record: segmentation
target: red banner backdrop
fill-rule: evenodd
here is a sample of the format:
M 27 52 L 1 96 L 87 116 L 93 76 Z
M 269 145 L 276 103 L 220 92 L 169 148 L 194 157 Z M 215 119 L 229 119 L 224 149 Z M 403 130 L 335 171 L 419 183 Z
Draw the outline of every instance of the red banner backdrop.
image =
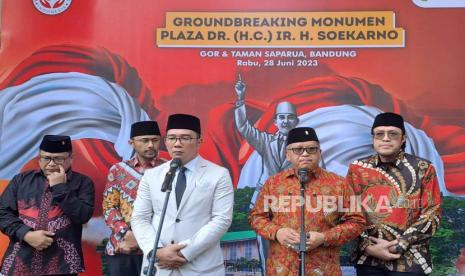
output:
M 0 151 L 2 157 L 7 148 L 1 145 L 14 137 L 7 132 L 11 125 L 6 110 L 17 110 L 20 119 L 22 105 L 8 106 L 15 98 L 8 95 L 25 93 L 28 84 L 37 77 L 46 78 L 54 74 L 73 72 L 88 76 L 101 78 L 126 92 L 132 100 L 132 104 L 163 126 L 168 115 L 176 112 L 196 114 L 202 119 L 205 139 L 201 152 L 203 156 L 230 169 L 235 185 L 239 182 L 242 168 L 254 151 L 237 131 L 234 122 L 235 93 L 234 87 L 239 75 L 247 84 L 247 117 L 258 129 L 272 133 L 276 131 L 273 121 L 275 105 L 284 100 L 294 103 L 298 114 L 308 114 L 321 108 L 345 105 L 367 106 L 401 113 L 412 126 L 425 132 L 433 141 L 443 163 L 443 193 L 455 196 L 465 196 L 465 105 L 462 91 L 465 86 L 465 57 L 464 8 L 423 8 L 410 1 L 401 0 L 371 1 L 267 1 L 266 8 L 261 1 L 153 1 L 149 0 L 131 1 L 40 1 L 1 1 L 0 102 L 2 108 Z M 230 39 L 230 45 L 224 45 L 222 40 L 215 38 L 199 40 L 180 39 L 179 35 L 165 43 L 157 33 L 164 29 L 170 29 L 170 14 L 176 12 L 188 13 L 188 18 L 194 18 L 204 12 L 213 12 L 217 17 L 233 15 L 223 13 L 238 13 L 246 17 L 261 12 L 282 17 L 292 17 L 294 13 L 341 12 L 346 17 L 357 17 L 362 12 L 390 11 L 394 25 L 379 28 L 403 28 L 402 45 L 393 46 L 379 45 L 374 47 L 369 39 L 352 40 L 362 45 L 350 45 L 351 41 L 339 36 L 336 41 L 320 40 L 321 43 L 335 43 L 317 46 L 308 41 L 308 45 L 292 46 L 300 38 L 288 41 L 285 47 L 273 45 L 273 41 L 258 41 L 256 46 Z M 84 240 L 87 274 L 96 276 L 100 271 L 100 256 L 95 252 L 95 247 L 102 234 L 92 236 L 90 229 L 101 229 L 101 196 L 109 166 L 124 157 L 124 150 L 118 149 L 118 139 L 112 139 L 96 130 L 89 136 L 86 132 L 74 133 L 70 126 L 69 134 L 73 136 L 76 155 L 73 168 L 92 177 L 96 183 L 97 207 L 92 222 L 85 231 Z M 34 167 L 36 163 L 33 157 L 29 158 L 24 149 L 26 160 L 19 165 L 2 168 L 0 190 L 4 189 L 13 172 Z M 0 240 L 0 254 L 7 247 L 7 238 L 3 235 Z M 175 30 L 196 30 L 185 22 Z M 26 141 L 14 141 L 18 148 L 27 147 Z M 31 139 L 38 139 L 44 134 L 37 130 Z M 71 89 L 70 93 L 71 100 L 78 95 Z M 36 8 L 33 2 L 40 2 L 43 8 Z M 44 111 L 47 106 L 47 101 L 42 98 Z M 75 85 L 79 91 L 81 81 Z M 204 32 L 206 27 L 196 27 Z M 127 116 L 119 110 L 120 117 Z M 169 43 L 181 43 L 174 47 Z

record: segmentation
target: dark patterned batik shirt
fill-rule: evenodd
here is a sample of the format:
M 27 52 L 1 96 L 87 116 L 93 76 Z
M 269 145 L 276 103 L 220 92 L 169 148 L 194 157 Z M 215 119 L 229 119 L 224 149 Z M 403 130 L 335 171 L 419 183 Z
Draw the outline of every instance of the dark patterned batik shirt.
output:
M 367 221 L 367 229 L 359 239 L 359 245 L 353 257 L 356 264 L 373 266 L 392 271 L 423 273 L 428 274 L 432 272 L 431 254 L 429 248 L 429 241 L 438 228 L 440 223 L 441 201 L 439 188 L 435 169 L 429 161 L 401 152 L 393 163 L 382 163 L 377 154 L 357 161 L 350 165 L 347 177 L 349 183 L 366 204 L 365 214 Z M 392 261 L 383 261 L 366 254 L 364 250 L 370 243 L 369 236 L 380 238 L 390 241 L 398 239 L 402 255 L 399 259 Z

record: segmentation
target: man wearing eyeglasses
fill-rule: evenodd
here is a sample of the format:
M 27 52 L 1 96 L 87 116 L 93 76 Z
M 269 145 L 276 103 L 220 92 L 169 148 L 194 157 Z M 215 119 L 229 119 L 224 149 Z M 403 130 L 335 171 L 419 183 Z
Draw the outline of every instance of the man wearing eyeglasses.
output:
M 199 149 L 202 142 L 200 120 L 195 116 L 184 114 L 174 114 L 169 117 L 166 129 L 167 133 L 165 144 L 170 156 L 181 160 L 181 165 L 176 172 L 171 193 L 167 207 L 166 214 L 156 255 L 158 271 L 156 275 L 186 275 L 221 276 L 225 275 L 222 252 L 220 248 L 220 239 L 227 230 L 232 222 L 233 201 L 233 186 L 228 170 L 202 158 L 199 154 Z M 134 209 L 131 222 L 136 239 L 145 255 L 151 255 L 166 193 L 161 191 L 162 183 L 170 167 L 170 161 L 153 169 L 148 170 L 142 178 L 134 205 Z M 144 266 L 148 265 L 147 258 L 144 258 Z
M 10 238 L 10 242 L 1 265 L 1 275 L 47 275 L 51 274 L 74 275 L 84 271 L 84 262 L 81 245 L 82 227 L 91 217 L 94 209 L 94 185 L 91 178 L 71 170 L 72 158 L 72 144 L 69 136 L 45 135 L 40 145 L 39 158 L 39 170 L 26 171 L 14 176 L 0 198 L 0 230 Z
M 353 257 L 356 263 L 357 275 L 368 275 L 372 276 L 383 275 L 424 275 L 432 272 L 431 254 L 429 250 L 429 241 L 438 228 L 440 220 L 440 192 L 434 166 L 429 161 L 403 152 L 406 140 L 404 121 L 401 115 L 387 112 L 376 115 L 372 128 L 374 155 L 358 160 L 350 165 L 347 177 L 349 183 L 357 194 L 362 196 L 362 201 L 367 203 L 364 210 L 367 221 L 366 231 L 359 237 L 358 247 Z
M 134 150 L 135 154 L 133 158 L 118 163 L 112 166 L 109 171 L 106 186 L 103 195 L 103 213 L 106 223 L 112 232 L 105 250 L 106 264 L 106 275 L 139 275 L 141 270 L 143 255 L 136 240 L 132 231 L 130 221 L 133 208 L 133 203 L 136 198 L 139 183 L 146 170 L 164 163 L 164 160 L 158 157 L 158 153 L 161 136 L 158 124 L 154 121 L 142 121 L 132 124 L 131 129 L 130 138 L 128 142 Z
M 305 256 L 305 263 L 306 275 L 341 275 L 339 260 L 339 254 L 340 246 L 356 237 L 362 232 L 365 222 L 362 214 L 350 208 L 350 201 L 354 193 L 344 178 L 320 168 L 319 163 L 321 152 L 319 140 L 313 128 L 305 127 L 300 127 L 290 130 L 287 140 L 286 155 L 292 167 L 270 177 L 265 183 L 249 216 L 249 222 L 252 228 L 260 235 L 270 241 L 270 250 L 266 265 L 267 275 L 299 275 L 299 253 L 296 249 L 300 241 L 300 230 L 301 222 L 300 218 L 301 206 L 305 200 L 305 225 L 307 250 Z M 300 184 L 298 173 L 299 169 L 307 169 L 309 181 L 305 185 L 305 199 L 301 198 Z

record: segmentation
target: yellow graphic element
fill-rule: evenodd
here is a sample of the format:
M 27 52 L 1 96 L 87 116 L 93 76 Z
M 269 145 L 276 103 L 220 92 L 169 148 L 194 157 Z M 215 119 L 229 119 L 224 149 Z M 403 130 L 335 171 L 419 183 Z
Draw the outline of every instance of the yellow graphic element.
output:
M 391 11 L 359 11 L 355 12 L 167 12 L 166 17 L 166 27 L 156 29 L 156 44 L 160 47 L 190 47 L 235 48 L 245 47 L 258 48 L 286 48 L 351 47 L 405 47 L 405 29 L 395 27 L 395 13 Z

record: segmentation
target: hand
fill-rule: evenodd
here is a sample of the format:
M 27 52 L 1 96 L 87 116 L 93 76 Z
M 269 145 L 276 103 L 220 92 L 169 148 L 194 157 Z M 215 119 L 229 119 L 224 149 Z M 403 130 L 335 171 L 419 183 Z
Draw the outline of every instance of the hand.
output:
M 62 183 L 66 183 L 67 182 L 67 178 L 66 173 L 62 165 L 59 165 L 59 172 L 53 172 L 47 176 L 48 182 L 49 182 L 49 186 L 52 187 L 55 185 Z
M 37 250 L 41 251 L 47 248 L 53 243 L 53 239 L 52 238 L 55 234 L 51 232 L 43 230 L 39 230 L 35 231 L 30 231 L 26 233 L 23 240 L 31 246 Z
M 281 244 L 281 245 L 289 248 L 292 247 L 292 244 L 296 244 L 300 243 L 300 235 L 294 229 L 288 228 L 281 228 L 277 231 L 276 236 L 277 241 Z
M 311 231 L 307 233 L 309 236 L 306 241 L 306 248 L 308 251 L 318 247 L 324 243 L 324 234 L 317 232 L 315 232 Z
M 365 252 L 369 255 L 374 257 L 385 261 L 389 261 L 394 260 L 400 258 L 401 254 L 395 254 L 390 252 L 390 247 L 395 246 L 396 246 L 398 242 L 397 240 L 389 241 L 383 239 L 379 239 L 374 237 L 369 237 L 371 242 L 375 243 L 366 247 Z
M 181 248 L 182 250 L 186 245 L 184 244 L 172 244 L 174 245 L 169 245 L 165 247 L 161 248 L 157 250 L 157 256 L 159 260 L 158 263 L 158 267 L 162 269 L 164 269 L 173 270 L 178 268 L 185 264 L 187 261 L 184 257 L 180 257 L 183 255 L 180 252 Z
M 134 235 L 132 231 L 128 230 L 125 235 L 122 239 L 122 241 L 118 243 L 116 249 L 114 250 L 118 253 L 129 254 L 139 249 L 139 247 Z
M 242 80 L 239 74 L 239 80 L 237 81 L 235 85 L 235 89 L 238 101 L 239 100 L 243 100 L 245 96 L 246 85 L 245 84 Z
M 178 251 L 178 256 L 186 260 L 187 262 L 187 260 L 184 256 L 181 251 Z
M 388 250 L 390 253 L 396 254 L 398 253 L 397 250 L 397 245 L 393 245 L 389 247 Z

